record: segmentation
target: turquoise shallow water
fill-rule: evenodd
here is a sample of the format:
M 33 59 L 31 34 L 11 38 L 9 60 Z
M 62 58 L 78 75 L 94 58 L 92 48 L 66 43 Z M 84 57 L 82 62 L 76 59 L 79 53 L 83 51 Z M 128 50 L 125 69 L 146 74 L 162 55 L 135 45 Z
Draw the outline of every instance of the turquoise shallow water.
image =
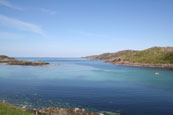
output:
M 7 100 L 9 103 L 20 106 L 25 105 L 32 108 L 42 108 L 50 106 L 65 107 L 76 107 L 85 108 L 91 111 L 103 111 L 118 112 L 122 115 L 173 115 L 173 70 L 169 69 L 149 68 L 138 67 L 120 66 L 105 63 L 101 61 L 91 61 L 86 59 L 78 58 L 18 58 L 21 59 L 33 61 L 41 61 L 48 62 L 52 64 L 51 66 L 12 66 L 0 64 L 0 100 Z M 159 72 L 159 75 L 155 75 L 154 72 Z M 60 64 L 62 65 L 55 65 Z

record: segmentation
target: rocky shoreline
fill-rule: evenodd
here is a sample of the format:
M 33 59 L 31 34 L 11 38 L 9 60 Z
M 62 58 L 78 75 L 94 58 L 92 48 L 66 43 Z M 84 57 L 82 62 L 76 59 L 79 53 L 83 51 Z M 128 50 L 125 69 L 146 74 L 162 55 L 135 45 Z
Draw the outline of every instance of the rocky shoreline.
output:
M 28 109 L 27 106 L 19 107 L 8 104 L 3 100 L 2 103 L 0 100 L 0 114 L 5 115 L 9 113 L 7 111 L 8 109 L 10 113 L 9 114 L 12 115 L 19 115 L 19 111 L 20 113 L 20 115 L 22 114 L 23 115 L 106 115 L 102 113 L 93 112 L 89 112 L 84 109 L 76 108 L 66 108 L 50 107 L 42 109 Z M 13 114 L 11 114 L 12 111 Z M 110 115 L 109 113 L 108 115 Z M 4 110 L 1 110 L 2 109 Z
M 156 64 L 142 63 L 131 63 L 127 61 L 119 61 L 107 60 L 103 60 L 104 62 L 109 63 L 115 64 L 118 65 L 132 66 L 140 67 L 144 67 L 157 68 L 164 68 L 173 69 L 173 64 Z
M 29 111 L 35 114 L 36 115 L 105 115 L 103 113 L 89 112 L 84 109 L 74 108 L 63 108 L 54 107 L 50 107 L 40 110 L 34 109 Z
M 173 69 L 173 64 L 156 64 L 142 63 L 131 63 L 127 61 L 122 61 L 122 60 L 118 58 L 119 59 L 92 59 L 85 57 L 84 58 L 91 60 L 101 60 L 105 62 L 105 63 L 109 63 L 117 65 L 132 66 L 138 67 L 142 67 L 157 68 L 162 68 Z
M 21 65 L 30 66 L 28 65 L 33 66 L 37 66 L 50 65 L 49 63 L 41 62 L 39 61 L 35 62 L 20 60 L 18 60 L 14 58 L 3 55 L 0 55 L 0 63 L 5 63 L 9 65 Z
M 29 113 L 31 113 L 28 115 L 120 115 L 119 113 L 105 112 L 92 112 L 88 111 L 83 108 L 82 109 L 78 108 L 66 108 L 52 107 L 54 106 L 45 108 L 42 109 L 30 108 L 29 108 L 26 106 L 15 106 L 7 103 L 5 102 L 7 101 L 4 100 L 0 101 L 0 109 L 2 105 L 3 106 L 7 108 L 5 109 L 15 108 L 16 110 L 13 110 L 15 111 L 17 110 L 22 111 Z M 15 112 L 14 115 L 16 115 Z

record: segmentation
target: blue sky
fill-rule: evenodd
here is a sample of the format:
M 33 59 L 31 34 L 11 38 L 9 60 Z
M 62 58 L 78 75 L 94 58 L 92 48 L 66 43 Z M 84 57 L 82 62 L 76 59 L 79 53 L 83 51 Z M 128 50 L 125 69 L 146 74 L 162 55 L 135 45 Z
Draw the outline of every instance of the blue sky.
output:
M 172 46 L 173 40 L 173 0 L 0 0 L 0 54 L 11 56 L 24 57 L 77 57 L 98 54 L 106 52 L 115 52 L 120 50 L 131 49 L 140 50 L 155 46 Z

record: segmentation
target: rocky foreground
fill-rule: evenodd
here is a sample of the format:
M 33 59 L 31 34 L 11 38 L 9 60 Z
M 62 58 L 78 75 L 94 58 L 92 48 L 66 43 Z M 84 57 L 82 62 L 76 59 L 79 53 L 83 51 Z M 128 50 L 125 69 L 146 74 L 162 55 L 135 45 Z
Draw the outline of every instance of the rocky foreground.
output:
M 84 109 L 74 108 L 63 108 L 53 107 L 49 107 L 44 109 L 38 110 L 40 109 L 30 109 L 28 110 L 26 106 L 24 106 L 21 108 L 19 108 L 15 106 L 5 103 L 5 101 L 1 102 L 0 100 L 0 115 L 120 115 L 119 113 L 115 113 L 107 112 L 103 113 L 89 112 Z
M 99 55 L 98 55 L 83 57 L 91 60 L 102 60 L 108 63 L 116 64 L 121 65 L 135 66 L 150 67 L 168 68 L 173 68 L 173 47 L 153 47 L 142 51 L 130 50 L 126 50 L 113 53 L 106 53 Z
M 30 66 L 28 65 L 35 66 L 40 66 L 45 65 L 49 65 L 49 63 L 41 62 L 40 61 L 34 62 L 26 61 L 22 60 L 18 60 L 14 58 L 3 55 L 0 55 L 0 63 L 5 63 L 9 65 L 23 65 L 28 66 L 26 65 Z
M 37 110 L 35 109 L 31 110 L 31 112 L 36 114 L 37 115 L 105 115 L 103 113 L 89 112 L 88 113 L 85 109 L 73 108 L 69 109 L 71 108 L 63 108 L 53 107 L 49 107 L 41 110 Z

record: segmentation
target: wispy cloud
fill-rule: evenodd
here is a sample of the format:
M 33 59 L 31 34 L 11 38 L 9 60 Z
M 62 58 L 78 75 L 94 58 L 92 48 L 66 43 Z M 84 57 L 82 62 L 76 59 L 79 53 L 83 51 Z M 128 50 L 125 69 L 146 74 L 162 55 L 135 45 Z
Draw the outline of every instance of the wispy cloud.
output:
M 50 15 L 55 15 L 56 13 L 56 11 L 48 9 L 42 8 L 40 10 L 45 13 L 49 14 Z
M 18 30 L 31 32 L 43 35 L 43 32 L 40 26 L 27 22 L 12 18 L 2 15 L 0 15 L 0 25 L 6 26 L 12 28 L 18 29 Z
M 21 10 L 23 9 L 13 4 L 6 0 L 0 0 L 0 5 L 3 6 L 14 9 Z

